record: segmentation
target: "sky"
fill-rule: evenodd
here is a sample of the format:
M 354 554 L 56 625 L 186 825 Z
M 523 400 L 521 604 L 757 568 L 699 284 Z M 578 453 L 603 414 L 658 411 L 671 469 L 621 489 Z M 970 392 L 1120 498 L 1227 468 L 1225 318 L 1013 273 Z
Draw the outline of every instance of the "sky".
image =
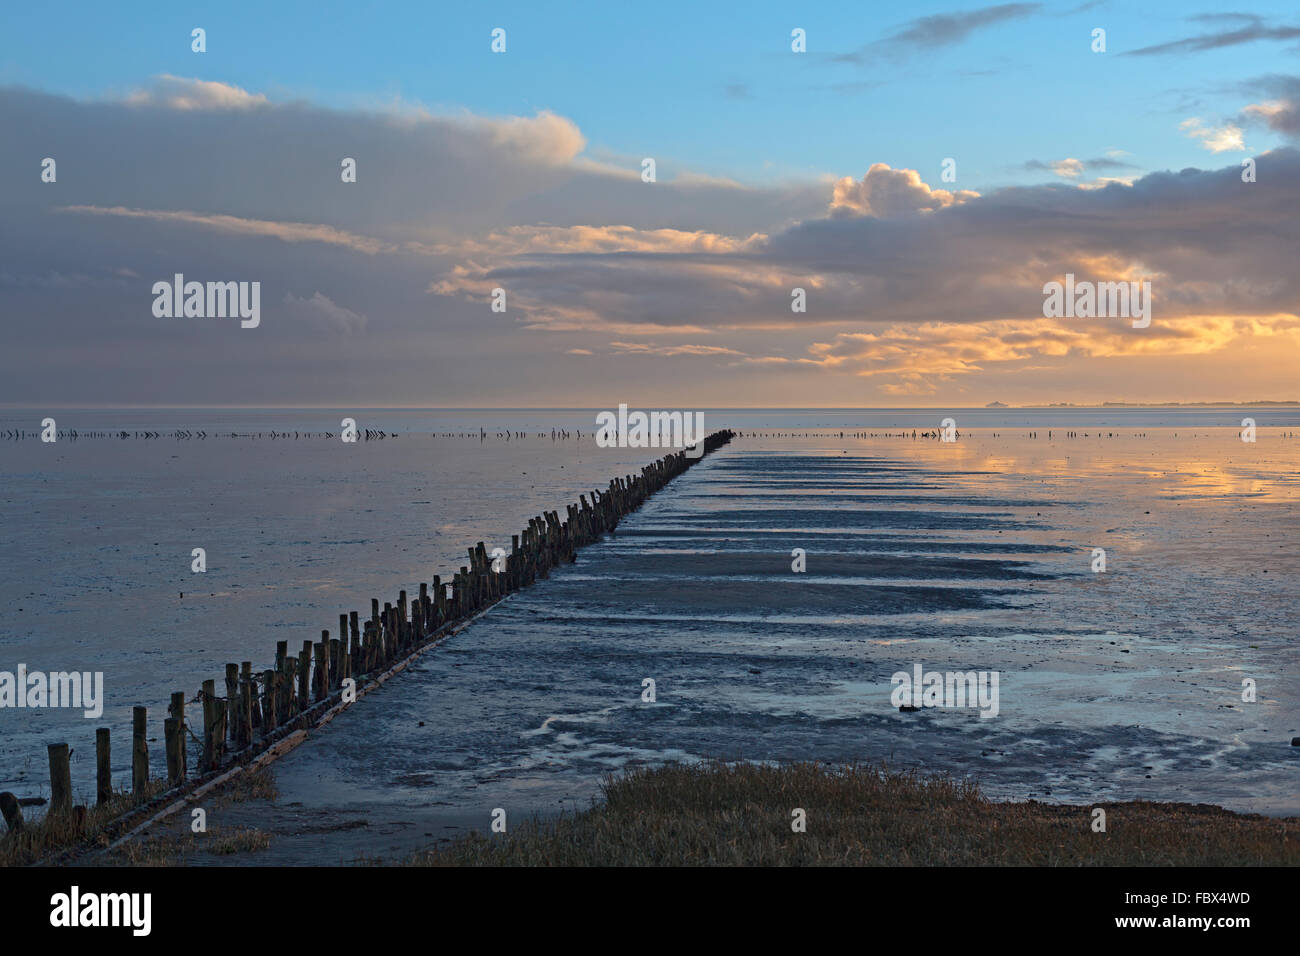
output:
M 893 406 L 1295 399 L 1300 348 L 1300 10 L 1278 3 L 1235 9 L 1179 3 L 947 3 L 891 6 L 842 3 L 654 4 L 75 4 L 7 8 L 0 29 L 0 403 L 30 406 L 199 405 L 553 407 Z M 1082 282 L 1150 282 L 1151 324 L 1139 329 L 1122 317 L 1044 317 L 1044 285 L 1069 275 Z M 261 311 L 255 328 L 223 316 L 157 316 L 154 285 L 179 273 L 188 282 L 259 282 Z M 343 182 L 343 159 L 355 160 L 355 182 Z

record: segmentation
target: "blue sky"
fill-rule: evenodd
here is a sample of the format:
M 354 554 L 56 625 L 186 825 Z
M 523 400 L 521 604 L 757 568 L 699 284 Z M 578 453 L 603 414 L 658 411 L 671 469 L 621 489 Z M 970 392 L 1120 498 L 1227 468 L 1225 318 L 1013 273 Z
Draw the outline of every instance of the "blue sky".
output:
M 589 156 L 613 160 L 655 156 L 666 179 L 681 169 L 756 183 L 829 175 L 861 175 L 873 161 L 913 168 L 930 178 L 946 156 L 958 159 L 958 185 L 975 189 L 1052 179 L 1051 174 L 1022 168 L 1025 161 L 1097 156 L 1118 149 L 1141 171 L 1201 165 L 1206 152 L 1177 126 L 1189 114 L 1213 122 L 1240 110 L 1242 84 L 1255 76 L 1294 72 L 1300 40 L 1262 40 L 1194 55 L 1126 55 L 1135 50 L 1212 31 L 1214 24 L 1186 18 L 1223 9 L 1177 2 L 1022 5 L 1033 10 L 986 25 L 947 45 L 923 46 L 892 38 L 918 18 L 986 8 L 946 0 L 895 6 L 857 3 L 708 5 L 696 3 L 224 3 L 206 4 L 71 4 L 53 16 L 45 5 L 9 5 L 0 53 L 0 81 L 87 98 L 130 91 L 157 73 L 217 80 L 280 100 L 298 98 L 348 109 L 405 100 L 438 112 L 525 116 L 546 109 L 575 121 L 587 138 Z M 1294 4 L 1261 2 L 1249 12 L 1275 24 L 1300 24 Z M 191 53 L 188 32 L 196 25 L 208 30 L 208 53 Z M 489 31 L 498 26 L 507 29 L 507 54 L 489 52 Z M 1278 145 L 1277 137 L 1256 130 L 1245 145 L 1256 152 Z M 807 30 L 809 53 L 790 53 L 790 29 Z M 1107 30 L 1107 54 L 1090 51 L 1092 28 Z M 833 58 L 864 50 L 860 64 Z

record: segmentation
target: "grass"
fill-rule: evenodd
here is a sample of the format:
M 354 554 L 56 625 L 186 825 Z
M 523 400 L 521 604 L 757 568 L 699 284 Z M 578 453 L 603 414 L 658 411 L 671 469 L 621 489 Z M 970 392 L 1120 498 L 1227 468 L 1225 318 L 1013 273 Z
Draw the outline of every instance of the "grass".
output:
M 269 834 L 255 828 L 245 827 L 225 828 L 213 827 L 203 833 L 170 833 L 143 837 L 131 840 L 108 855 L 105 864 L 150 867 L 159 867 L 183 865 L 196 853 L 201 852 L 219 856 L 227 856 L 264 850 L 270 846 L 271 839 Z
M 279 792 L 269 766 L 264 766 L 257 770 L 242 772 L 234 777 L 220 789 L 214 804 L 219 807 L 256 800 L 273 801 L 279 797 Z
M 1278 819 L 1238 814 L 1213 806 L 1138 801 L 1072 806 L 988 801 L 973 783 L 865 766 L 834 768 L 809 762 L 776 766 L 714 763 L 636 770 L 604 781 L 604 802 L 585 812 L 546 821 L 528 821 L 507 834 L 471 835 L 414 857 L 413 866 L 814 866 L 1081 866 L 1300 865 L 1300 818 Z M 1094 807 L 1106 810 L 1106 832 L 1092 831 Z M 793 809 L 806 811 L 806 832 L 792 832 Z
M 84 816 L 75 813 L 26 821 L 18 833 L 6 832 L 0 835 L 0 867 L 27 865 L 64 850 L 86 843 L 107 847 L 110 842 L 104 828 L 128 811 L 148 801 L 168 788 L 164 780 L 151 780 L 144 796 L 139 799 L 129 793 L 117 791 L 106 805 L 87 807 Z M 214 805 L 220 807 L 256 800 L 275 800 L 279 795 L 273 776 L 268 766 L 255 771 L 238 774 L 221 789 Z M 138 865 L 168 865 L 171 856 L 194 847 L 183 845 L 174 838 L 159 840 L 132 840 L 117 852 L 122 862 Z M 270 839 L 268 835 L 250 836 L 261 832 L 253 830 L 246 833 L 239 831 L 226 838 L 230 842 L 210 841 L 202 848 L 212 853 L 227 854 L 267 848 Z
M 6 832 L 0 836 L 0 866 L 20 866 L 30 864 L 45 856 L 89 841 L 107 845 L 108 841 L 105 828 L 123 814 L 167 789 L 166 782 L 150 781 L 145 793 L 139 798 L 127 792 L 115 792 L 106 804 L 86 807 L 84 813 L 48 814 L 38 820 L 27 820 L 18 832 Z
M 215 827 L 208 835 L 208 840 L 200 847 L 207 852 L 217 855 L 227 855 L 268 849 L 271 841 L 269 834 L 255 828 L 239 827 L 228 832 Z

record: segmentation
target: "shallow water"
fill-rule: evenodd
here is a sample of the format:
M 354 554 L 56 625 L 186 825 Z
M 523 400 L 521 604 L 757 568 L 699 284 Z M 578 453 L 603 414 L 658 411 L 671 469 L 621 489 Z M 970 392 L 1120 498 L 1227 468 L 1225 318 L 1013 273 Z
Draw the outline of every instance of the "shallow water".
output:
M 636 763 L 699 758 L 874 760 L 974 775 L 992 795 L 1083 802 L 1140 797 L 1208 802 L 1275 813 L 1300 813 L 1295 618 L 1299 444 L 1284 412 L 1248 446 L 1230 426 L 1184 418 L 1173 428 L 1136 424 L 1119 437 L 1046 438 L 1006 424 L 966 432 L 955 445 L 901 437 L 743 437 L 675 482 L 571 566 L 512 598 L 276 764 L 290 813 L 360 814 L 390 827 L 395 851 L 428 832 L 428 815 L 482 821 L 496 805 L 524 814 L 586 803 L 603 773 Z M 346 450 L 327 440 L 3 445 L 5 547 L 0 597 L 23 610 L 0 630 L 0 655 L 48 669 L 98 666 L 109 679 L 109 709 L 93 723 L 58 711 L 0 711 L 0 788 L 44 793 L 44 743 L 71 741 L 80 789 L 87 789 L 93 725 L 113 725 L 123 777 L 130 705 L 151 703 L 159 725 L 167 693 L 219 675 L 226 660 L 268 661 L 276 640 L 313 637 L 347 611 L 452 569 L 473 542 L 504 540 L 541 509 L 557 507 L 654 457 L 639 449 L 596 449 L 588 441 L 439 439 L 415 433 Z M 999 671 L 1000 716 L 940 708 L 902 715 L 890 704 L 890 675 L 920 662 L 927 670 Z M 852 413 L 816 413 L 821 429 L 854 428 Z M 209 573 L 189 574 L 189 547 L 208 547 Z M 584 427 L 591 418 L 554 412 L 546 426 Z M 1107 548 L 1108 571 L 1091 572 L 1091 548 Z M 1258 682 L 1258 702 L 1241 702 L 1242 677 Z M 794 547 L 807 550 L 807 573 L 790 572 Z M 657 702 L 641 703 L 642 679 L 656 680 Z M 469 412 L 436 423 L 474 422 Z

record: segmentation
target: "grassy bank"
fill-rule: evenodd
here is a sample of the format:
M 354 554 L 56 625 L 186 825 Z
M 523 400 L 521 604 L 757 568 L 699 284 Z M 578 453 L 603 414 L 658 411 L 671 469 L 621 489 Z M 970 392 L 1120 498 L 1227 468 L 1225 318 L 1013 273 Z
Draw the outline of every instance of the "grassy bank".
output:
M 152 780 L 142 796 L 116 791 L 104 805 L 74 808 L 72 812 L 63 814 L 50 814 L 25 822 L 20 830 L 4 832 L 0 837 L 0 867 L 27 865 L 75 847 L 88 844 L 108 845 L 107 829 L 129 811 L 165 791 L 165 784 Z
M 605 781 L 603 803 L 589 811 L 551 821 L 511 824 L 508 834 L 472 835 L 414 858 L 413 865 L 691 866 L 696 865 L 1082 866 L 1293 865 L 1300 863 L 1300 818 L 1279 819 L 1236 814 L 1214 806 L 1134 801 L 1073 806 L 988 801 L 972 783 L 860 767 L 837 768 L 807 763 L 773 767 L 717 763 L 636 771 Z M 1106 832 L 1093 832 L 1093 809 L 1106 810 Z M 792 831 L 795 808 L 806 811 L 806 832 Z

